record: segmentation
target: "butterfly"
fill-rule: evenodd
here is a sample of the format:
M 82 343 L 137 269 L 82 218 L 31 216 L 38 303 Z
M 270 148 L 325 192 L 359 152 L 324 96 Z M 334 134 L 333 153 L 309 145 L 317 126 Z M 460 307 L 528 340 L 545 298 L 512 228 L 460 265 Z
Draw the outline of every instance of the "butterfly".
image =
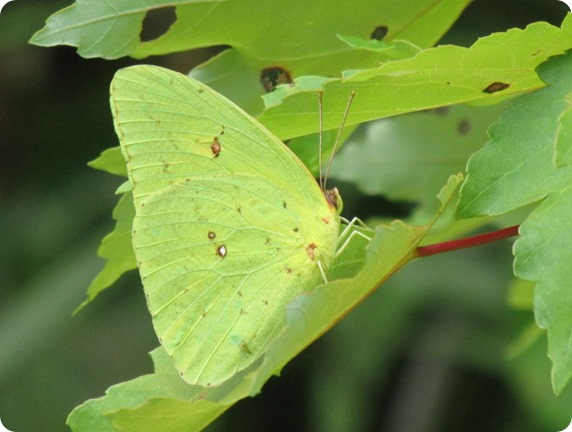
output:
M 184 380 L 189 383 L 205 386 L 217 385 L 255 364 L 285 324 L 285 307 L 300 293 L 311 290 L 325 278 L 324 272 L 334 261 L 340 230 L 341 200 L 336 190 L 324 191 L 300 160 L 277 138 L 235 104 L 200 82 L 181 74 L 155 66 L 141 65 L 118 70 L 111 84 L 111 104 L 115 127 L 127 165 L 136 213 L 133 223 L 132 242 L 148 306 L 158 338 Z

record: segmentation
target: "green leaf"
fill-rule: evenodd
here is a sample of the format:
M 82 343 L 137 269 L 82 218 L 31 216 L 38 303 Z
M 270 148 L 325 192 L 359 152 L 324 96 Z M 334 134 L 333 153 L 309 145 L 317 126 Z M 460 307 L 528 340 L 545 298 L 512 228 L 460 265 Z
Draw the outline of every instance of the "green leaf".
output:
M 559 119 L 559 125 L 556 140 L 556 162 L 559 167 L 572 164 L 572 93 L 569 93 L 565 98 L 568 104 L 568 108 L 563 111 Z
M 550 56 L 560 54 L 572 47 L 572 14 L 568 14 L 560 29 L 543 22 L 531 24 L 525 29 L 514 29 L 482 38 L 469 48 L 445 45 L 423 51 L 412 58 L 385 63 L 379 67 L 351 73 L 346 79 L 328 81 L 324 86 L 324 130 L 335 129 L 339 124 L 339 117 L 345 106 L 351 91 L 355 91 L 356 95 L 347 121 L 348 125 L 409 112 L 468 102 L 495 103 L 520 93 L 535 90 L 545 86 L 536 73 L 535 68 Z M 282 104 L 270 107 L 258 119 L 281 138 L 285 139 L 314 132 L 318 123 L 314 95 L 307 92 L 295 92 L 295 88 Z
M 572 348 L 569 343 L 572 338 L 572 295 L 570 288 L 572 284 L 572 269 L 570 265 L 572 261 L 572 227 L 569 216 L 572 212 L 572 185 L 561 191 L 551 193 L 520 227 L 521 236 L 514 245 L 515 259 L 515 274 L 524 279 L 537 282 L 535 291 L 534 308 L 537 322 L 540 327 L 547 329 L 548 335 L 548 354 L 552 362 L 552 383 L 555 393 L 559 394 L 565 387 L 572 375 Z
M 517 162 L 507 176 L 515 172 L 522 176 L 525 185 L 511 184 L 497 198 L 508 200 L 510 195 L 524 195 L 524 202 L 548 196 L 530 215 L 520 228 L 521 237 L 515 242 L 515 274 L 524 279 L 537 282 L 535 291 L 534 308 L 536 319 L 540 327 L 547 329 L 548 339 L 548 354 L 552 362 L 552 385 L 556 394 L 560 394 L 572 377 L 572 349 L 570 342 L 572 335 L 572 296 L 569 289 L 572 283 L 572 271 L 570 264 L 572 257 L 572 226 L 568 217 L 572 212 L 572 175 L 569 166 L 557 168 L 554 162 L 554 150 L 570 145 L 570 135 L 562 134 L 559 120 L 566 116 L 569 109 L 567 98 L 572 88 L 572 53 L 551 59 L 539 68 L 539 74 L 552 86 L 515 101 L 514 109 L 507 111 L 508 122 L 499 121 L 496 129 L 504 139 L 498 141 L 499 145 L 513 144 L 511 153 Z M 515 129 L 515 125 L 527 125 L 523 133 Z M 506 172 L 505 158 L 501 160 L 502 172 Z M 474 168 L 485 161 L 479 157 Z M 491 160 L 490 149 L 483 149 L 488 151 L 487 159 Z M 501 158 L 502 149 L 495 152 Z M 512 117 L 521 115 L 518 122 Z M 519 146 L 522 139 L 526 140 L 523 146 Z M 492 207 L 497 209 L 497 205 L 493 200 Z M 526 152 L 523 159 L 520 152 Z M 485 210 L 490 211 L 491 204 Z
M 357 8 L 352 2 L 338 2 L 334 5 L 327 0 L 291 0 L 281 14 L 274 8 L 261 6 L 258 0 L 199 1 L 188 0 L 170 1 L 161 0 L 110 2 L 81 1 L 53 15 L 42 30 L 35 34 L 31 42 L 41 46 L 66 45 L 77 46 L 80 54 L 86 57 L 116 58 L 128 55 L 139 58 L 205 47 L 226 45 L 232 47 L 193 71 L 192 76 L 225 95 L 251 113 L 261 112 L 263 106 L 259 96 L 265 92 L 260 80 L 268 69 L 278 67 L 286 73 L 281 76 L 293 78 L 309 75 L 339 76 L 342 71 L 351 68 L 365 68 L 375 66 L 388 57 L 382 53 L 350 48 L 337 37 L 336 33 L 366 39 L 381 25 L 389 28 L 384 40 L 402 39 L 421 47 L 433 46 L 471 1 L 467 0 L 412 0 L 406 7 L 392 0 L 364 0 Z M 140 42 L 140 34 L 146 11 L 175 5 L 176 20 L 162 36 L 148 42 Z
M 88 298 L 73 312 L 75 314 L 94 299 L 100 292 L 109 287 L 118 280 L 121 275 L 126 272 L 137 268 L 135 257 L 131 240 L 131 232 L 132 224 L 135 213 L 132 201 L 133 199 L 131 193 L 125 193 L 119 200 L 113 212 L 113 218 L 117 221 L 114 230 L 103 239 L 98 251 L 98 255 L 106 260 L 105 266 L 90 284 L 87 290 Z
M 100 156 L 94 160 L 88 163 L 88 166 L 92 167 L 92 168 L 108 172 L 112 174 L 127 177 L 127 170 L 124 159 L 121 153 L 120 147 L 119 146 L 110 148 L 102 152 Z
M 433 110 L 385 119 L 369 124 L 362 133 L 355 135 L 346 142 L 342 151 L 336 155 L 332 169 L 331 178 L 355 183 L 362 192 L 373 195 L 384 195 L 390 199 L 416 202 L 433 206 L 435 192 L 447 179 L 451 174 L 463 171 L 469 156 L 486 142 L 486 131 L 491 122 L 498 116 L 503 107 L 499 105 L 488 107 L 469 107 L 460 105 L 445 109 Z
M 391 43 L 373 39 L 368 39 L 368 40 L 350 36 L 338 35 L 338 38 L 354 49 L 361 49 L 373 51 L 385 55 L 389 61 L 390 60 L 402 59 L 412 57 L 421 51 L 419 47 L 410 42 L 402 40 L 395 40 Z
M 74 432 L 102 432 L 131 431 L 135 432 L 147 430 L 156 432 L 180 430 L 196 431 L 202 429 L 228 408 L 229 404 L 219 403 L 203 399 L 204 388 L 196 386 L 189 386 L 179 377 L 168 356 L 163 349 L 159 348 L 151 353 L 155 368 L 155 373 L 137 378 L 131 381 L 112 386 L 106 391 L 106 395 L 97 399 L 92 399 L 74 409 L 68 418 L 67 423 Z
M 68 45 L 78 47 L 78 53 L 85 58 L 101 57 L 109 59 L 114 59 L 132 54 L 140 45 L 140 34 L 145 16 L 148 11 L 167 6 L 182 5 L 212 8 L 214 3 L 219 3 L 225 0 L 124 0 L 120 2 L 95 2 L 88 0 L 78 0 L 77 2 L 52 15 L 47 21 L 45 27 L 32 36 L 30 42 L 40 46 Z
M 572 89 L 572 55 L 553 58 L 539 68 L 539 74 L 550 86 L 515 100 L 502 116 L 490 128 L 490 142 L 469 159 L 467 179 L 461 190 L 461 196 L 458 208 L 458 215 L 464 218 L 482 215 L 500 215 L 537 201 L 546 196 L 549 192 L 560 190 L 572 182 L 572 170 L 568 167 L 557 168 L 554 162 L 555 144 L 559 127 L 559 118 L 569 107 L 566 97 Z

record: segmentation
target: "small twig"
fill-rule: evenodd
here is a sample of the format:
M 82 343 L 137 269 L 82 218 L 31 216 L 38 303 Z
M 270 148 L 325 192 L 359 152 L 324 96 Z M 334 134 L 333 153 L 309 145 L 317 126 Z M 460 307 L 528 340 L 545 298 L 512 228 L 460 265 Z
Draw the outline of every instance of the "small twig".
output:
M 518 235 L 519 225 L 483 234 L 461 239 L 417 247 L 416 257 L 424 257 L 460 249 L 477 246 L 511 237 Z

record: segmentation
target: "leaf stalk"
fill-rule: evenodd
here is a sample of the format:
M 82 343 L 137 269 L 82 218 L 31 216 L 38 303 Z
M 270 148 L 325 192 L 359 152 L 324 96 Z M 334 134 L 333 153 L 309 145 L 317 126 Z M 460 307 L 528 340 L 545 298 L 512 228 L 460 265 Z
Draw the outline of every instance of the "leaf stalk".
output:
M 460 239 L 427 245 L 418 247 L 416 253 L 416 257 L 425 257 L 429 256 L 466 248 L 478 246 L 508 238 L 518 235 L 519 224 L 514 226 L 491 232 Z

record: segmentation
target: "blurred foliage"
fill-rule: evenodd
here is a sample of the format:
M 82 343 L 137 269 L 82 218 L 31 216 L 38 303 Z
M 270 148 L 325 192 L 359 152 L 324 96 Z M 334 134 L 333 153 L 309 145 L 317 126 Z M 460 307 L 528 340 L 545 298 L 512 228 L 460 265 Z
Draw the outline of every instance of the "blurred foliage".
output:
M 86 163 L 116 142 L 108 106 L 108 85 L 115 70 L 134 61 L 82 60 L 71 47 L 44 49 L 27 45 L 27 41 L 50 14 L 68 4 L 64 1 L 18 0 L 7 5 L 0 16 L 0 223 L 2 227 L 0 258 L 0 419 L 10 431 L 66 431 L 65 418 L 72 408 L 89 398 L 102 395 L 107 387 L 153 370 L 146 353 L 157 345 L 136 274 L 122 278 L 117 288 L 104 294 L 72 319 L 71 312 L 84 299 L 86 287 L 103 264 L 95 255 L 100 238 L 112 228 L 111 210 L 116 201 L 114 191 L 122 180 L 87 168 Z M 212 431 L 236 430 L 236 424 L 249 430 L 406 431 L 556 431 L 569 423 L 572 394 L 569 388 L 558 399 L 552 395 L 545 336 L 538 338 L 518 356 L 508 359 L 505 351 L 533 321 L 530 311 L 509 309 L 506 299 L 512 278 L 509 242 L 417 261 L 401 271 L 344 320 L 286 367 L 280 379 L 271 379 L 259 397 L 240 402 L 208 429 Z M 558 0 L 476 0 L 442 42 L 469 45 L 480 36 L 541 20 L 559 25 L 568 9 Z M 344 193 L 347 214 L 406 214 L 407 206 L 380 198 Z M 208 50 L 151 59 L 183 72 L 208 58 Z

